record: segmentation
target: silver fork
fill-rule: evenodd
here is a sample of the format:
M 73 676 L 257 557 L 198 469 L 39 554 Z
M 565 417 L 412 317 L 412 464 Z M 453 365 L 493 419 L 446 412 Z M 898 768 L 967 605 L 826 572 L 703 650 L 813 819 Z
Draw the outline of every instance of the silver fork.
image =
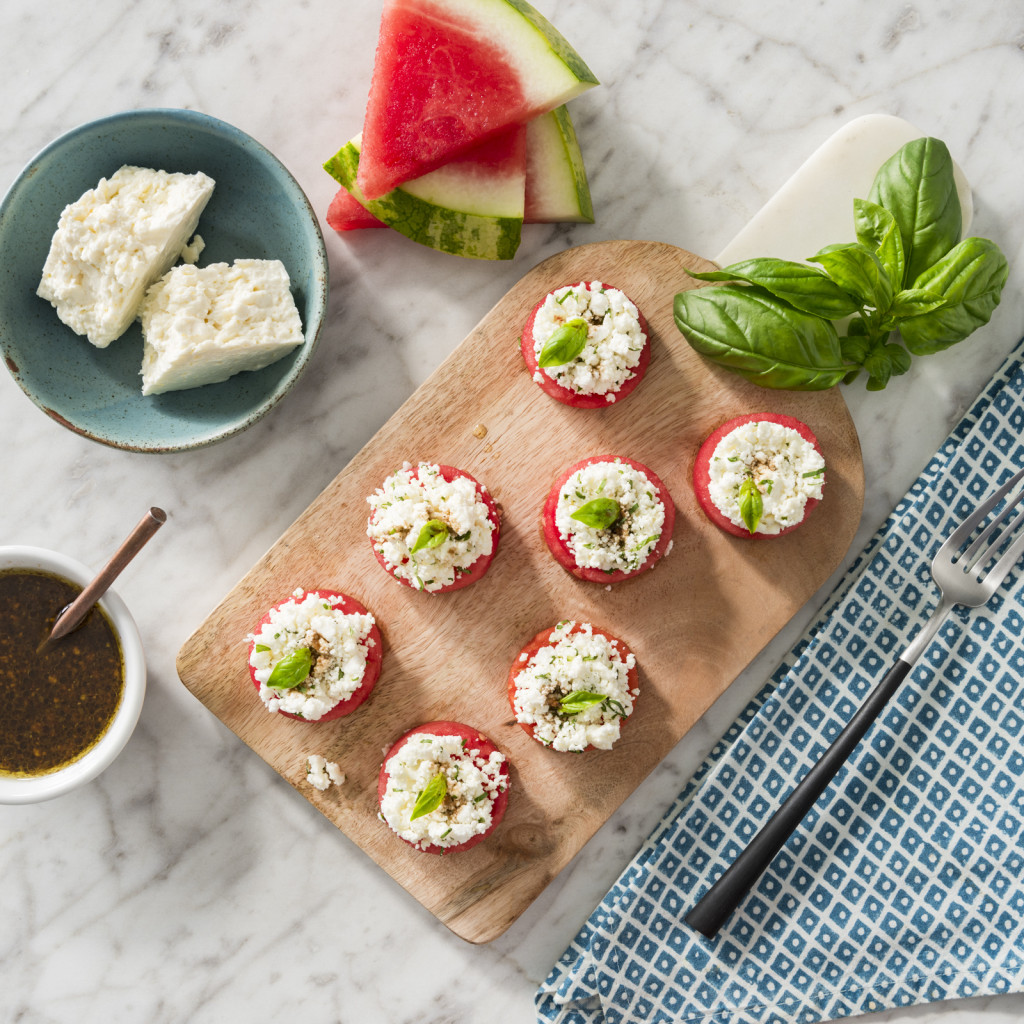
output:
M 1006 482 L 958 526 L 936 553 L 931 566 L 932 575 L 940 590 L 940 600 L 932 615 L 881 682 L 874 688 L 848 724 L 732 864 L 685 917 L 686 924 L 711 939 L 785 843 L 831 781 L 917 661 L 954 605 L 977 607 L 988 601 L 1024 551 L 1024 534 L 1010 541 L 1024 520 L 1024 509 L 1007 523 L 1024 496 L 1024 490 L 1012 497 L 974 539 L 970 539 L 994 509 L 1024 477 L 1023 469 Z

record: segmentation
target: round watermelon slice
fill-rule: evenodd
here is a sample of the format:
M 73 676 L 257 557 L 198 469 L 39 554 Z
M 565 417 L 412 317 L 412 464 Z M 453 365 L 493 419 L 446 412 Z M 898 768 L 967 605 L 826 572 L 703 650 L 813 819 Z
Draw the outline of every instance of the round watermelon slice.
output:
M 524 326 L 520 340 L 521 351 L 526 367 L 532 378 L 545 393 L 564 404 L 583 409 L 605 408 L 627 397 L 637 386 L 644 377 L 650 361 L 649 327 L 642 313 L 637 309 L 637 315 L 644 341 L 636 366 L 632 368 L 631 373 L 616 390 L 605 393 L 581 393 L 563 385 L 538 365 L 538 357 L 534 335 L 535 321 L 548 296 L 544 297 L 533 309 Z M 587 292 L 597 282 L 583 282 Z M 614 287 L 603 283 L 602 288 Z
M 378 798 L 384 820 L 404 842 L 416 849 L 430 853 L 446 855 L 471 849 L 488 837 L 501 822 L 508 804 L 508 764 L 506 759 L 501 762 L 498 774 L 501 788 L 493 797 L 491 808 L 491 820 L 484 830 L 459 843 L 451 845 L 422 841 L 414 842 L 398 833 L 384 815 L 384 804 L 391 778 L 388 767 L 390 760 L 412 743 L 413 752 L 420 736 L 460 737 L 463 753 L 477 762 L 485 762 L 495 753 L 500 753 L 494 743 L 486 736 L 477 730 L 458 722 L 439 720 L 426 723 L 410 730 L 398 739 L 386 753 L 378 777 Z
M 364 671 L 358 686 L 350 696 L 341 700 L 318 719 L 310 719 L 278 709 L 277 713 L 293 720 L 307 722 L 323 722 L 333 720 L 350 714 L 368 699 L 380 676 L 383 650 L 382 637 L 375 623 L 368 633 L 366 660 Z M 315 596 L 329 602 L 339 611 L 348 615 L 367 615 L 367 609 L 353 597 L 336 591 L 321 588 L 305 592 L 305 596 Z M 295 601 L 295 596 L 289 596 L 276 604 L 263 615 L 253 632 L 249 649 L 249 678 L 259 693 L 261 687 L 256 668 L 252 663 L 253 654 L 260 641 L 260 634 L 264 626 L 269 625 L 275 611 Z
M 747 423 L 770 422 L 794 430 L 821 455 L 821 450 L 816 437 L 806 424 L 790 416 L 774 413 L 762 412 L 733 418 L 719 426 L 701 445 L 694 464 L 693 479 L 695 494 L 699 505 L 711 521 L 724 531 L 734 536 L 748 539 L 778 537 L 791 532 L 800 526 L 818 503 L 820 499 L 812 497 L 805 502 L 802 520 L 773 533 L 757 531 L 752 533 L 746 526 L 737 524 L 716 505 L 710 494 L 711 474 L 711 460 L 718 445 L 727 435 Z
M 521 704 L 517 699 L 519 688 L 519 678 L 541 649 L 553 646 L 552 636 L 553 630 L 549 628 L 539 633 L 523 647 L 513 662 L 509 674 L 507 685 L 508 700 L 517 722 L 532 739 L 543 742 L 537 734 L 537 724 L 533 721 L 524 721 Z M 574 622 L 564 633 L 565 637 L 587 633 L 604 638 L 615 650 L 622 661 L 626 662 L 632 652 L 624 642 L 611 634 L 592 625 Z M 635 709 L 636 695 L 639 688 L 639 676 L 635 662 L 627 671 L 627 686 L 633 701 L 628 713 L 619 718 L 620 731 Z M 568 748 L 572 752 L 581 752 L 595 749 L 592 743 L 585 746 Z
M 548 493 L 542 512 L 542 527 L 545 540 L 554 558 L 571 574 L 586 581 L 604 584 L 613 584 L 637 576 L 650 569 L 665 555 L 671 543 L 675 517 L 675 506 L 665 485 L 654 472 L 642 464 L 624 456 L 605 455 L 590 457 L 573 464 L 558 477 Z M 567 542 L 561 535 L 556 518 L 560 494 L 565 484 L 579 470 L 596 463 L 613 463 L 617 461 L 623 463 L 644 474 L 651 485 L 657 498 L 664 505 L 664 521 L 658 539 L 642 563 L 633 570 L 611 570 L 580 566 Z
M 385 0 L 362 136 L 363 144 L 357 182 L 365 199 L 377 199 L 404 182 L 423 175 L 450 161 L 453 157 L 510 126 L 523 123 L 562 104 L 598 82 L 577 53 L 545 18 L 524 0 Z
M 492 527 L 492 545 L 489 553 L 480 555 L 472 564 L 456 571 L 455 577 L 452 582 L 428 591 L 432 593 L 445 593 L 464 588 L 481 579 L 487 571 L 496 554 L 500 537 L 500 514 L 494 500 L 486 489 L 469 473 L 448 465 L 439 464 L 437 468 L 442 479 L 450 482 L 461 476 L 473 483 L 476 491 L 476 498 L 487 508 L 487 518 Z M 397 572 L 397 566 L 389 563 L 371 538 L 371 547 L 378 562 L 391 576 L 404 586 L 417 589 L 412 581 Z M 371 511 L 369 522 L 374 523 L 377 519 L 377 511 Z M 419 476 L 419 466 L 413 470 L 413 476 Z M 407 564 L 409 560 L 408 555 L 403 564 Z

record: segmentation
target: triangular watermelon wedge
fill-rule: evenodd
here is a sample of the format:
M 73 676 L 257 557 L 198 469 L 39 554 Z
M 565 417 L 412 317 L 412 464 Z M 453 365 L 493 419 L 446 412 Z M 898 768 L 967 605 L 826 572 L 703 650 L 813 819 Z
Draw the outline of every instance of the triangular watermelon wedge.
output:
M 567 108 L 563 105 L 530 121 L 526 126 L 526 162 L 524 223 L 593 222 L 593 208 L 581 151 Z M 330 204 L 326 217 L 328 225 L 338 232 L 389 226 L 373 215 L 343 184 Z M 459 158 L 465 169 L 477 153 L 481 157 L 475 176 L 477 185 L 491 191 L 489 176 L 495 172 L 488 155 L 489 146 L 485 143 Z M 444 167 L 406 183 L 397 190 L 414 197 L 431 194 L 430 180 L 446 180 Z M 340 182 L 354 181 L 351 156 L 340 153 L 325 163 L 325 168 Z M 450 187 L 447 201 L 466 206 L 465 197 L 456 197 Z M 499 166 L 494 191 L 501 191 L 502 170 Z M 390 199 L 386 196 L 368 203 L 375 208 Z M 358 141 L 349 144 L 358 150 Z
M 514 124 L 521 124 L 560 105 L 598 82 L 591 71 L 558 31 L 525 0 L 385 0 L 362 138 L 358 185 L 366 199 L 377 199 L 404 182 L 419 177 L 449 162 L 453 157 Z
M 323 165 L 374 217 L 420 244 L 455 255 L 484 259 L 512 259 L 519 245 L 525 202 L 526 159 L 524 126 L 514 126 L 432 172 L 399 186 L 376 200 L 367 200 L 358 188 L 357 177 L 361 159 L 361 141 L 358 135 Z

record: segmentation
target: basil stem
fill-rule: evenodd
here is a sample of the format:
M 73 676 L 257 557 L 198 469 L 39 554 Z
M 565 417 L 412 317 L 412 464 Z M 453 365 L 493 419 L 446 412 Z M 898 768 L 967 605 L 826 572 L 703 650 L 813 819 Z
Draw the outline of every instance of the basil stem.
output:
M 438 773 L 430 781 L 418 796 L 409 820 L 414 820 L 436 810 L 443 802 L 447 794 L 447 779 L 443 773 Z
M 580 522 L 589 527 L 600 530 L 609 528 L 621 518 L 622 512 L 620 504 L 616 499 L 606 498 L 597 498 L 588 502 L 571 514 L 571 518 Z
M 301 647 L 277 662 L 265 684 L 269 688 L 282 690 L 295 688 L 309 676 L 312 668 L 312 651 L 306 647 Z
M 763 501 L 761 493 L 752 477 L 747 476 L 739 490 L 739 509 L 741 517 L 750 534 L 755 533 L 763 515 Z
M 411 555 L 425 549 L 432 549 L 441 545 L 447 538 L 449 534 L 449 529 L 446 523 L 437 519 L 431 519 L 423 526 L 415 542 L 409 550 Z
M 567 364 L 576 358 L 585 347 L 588 334 L 588 325 L 583 318 L 575 318 L 565 322 L 554 331 L 542 349 L 537 360 L 539 367 L 546 368 Z

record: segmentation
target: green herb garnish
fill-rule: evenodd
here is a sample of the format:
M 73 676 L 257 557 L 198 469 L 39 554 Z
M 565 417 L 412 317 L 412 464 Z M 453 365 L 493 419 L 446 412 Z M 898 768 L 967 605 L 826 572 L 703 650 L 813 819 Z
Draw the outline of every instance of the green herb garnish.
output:
M 752 477 L 747 477 L 739 489 L 739 507 L 740 515 L 750 534 L 754 534 L 763 514 L 763 502 L 761 493 Z
M 295 688 L 307 678 L 311 672 L 313 660 L 311 650 L 306 647 L 301 647 L 283 658 L 275 665 L 266 683 L 269 688 L 282 690 Z
M 586 345 L 588 330 L 587 322 L 581 318 L 575 318 L 564 323 L 554 331 L 540 352 L 537 362 L 539 367 L 546 368 L 567 364 L 576 358 Z
M 439 807 L 447 794 L 447 780 L 443 773 L 436 774 L 419 795 L 415 803 L 410 819 L 413 820 L 430 813 Z
M 589 708 L 604 703 L 607 695 L 583 690 L 574 690 L 563 696 L 559 702 L 559 712 L 566 715 L 577 714 Z
M 609 498 L 595 498 L 579 508 L 571 517 L 589 527 L 596 529 L 608 529 L 621 518 L 622 512 L 620 504 L 617 500 Z
M 430 519 L 422 528 L 415 542 L 409 550 L 411 555 L 415 554 L 421 550 L 437 548 L 446 540 L 449 534 L 449 529 L 446 523 L 437 519 Z

